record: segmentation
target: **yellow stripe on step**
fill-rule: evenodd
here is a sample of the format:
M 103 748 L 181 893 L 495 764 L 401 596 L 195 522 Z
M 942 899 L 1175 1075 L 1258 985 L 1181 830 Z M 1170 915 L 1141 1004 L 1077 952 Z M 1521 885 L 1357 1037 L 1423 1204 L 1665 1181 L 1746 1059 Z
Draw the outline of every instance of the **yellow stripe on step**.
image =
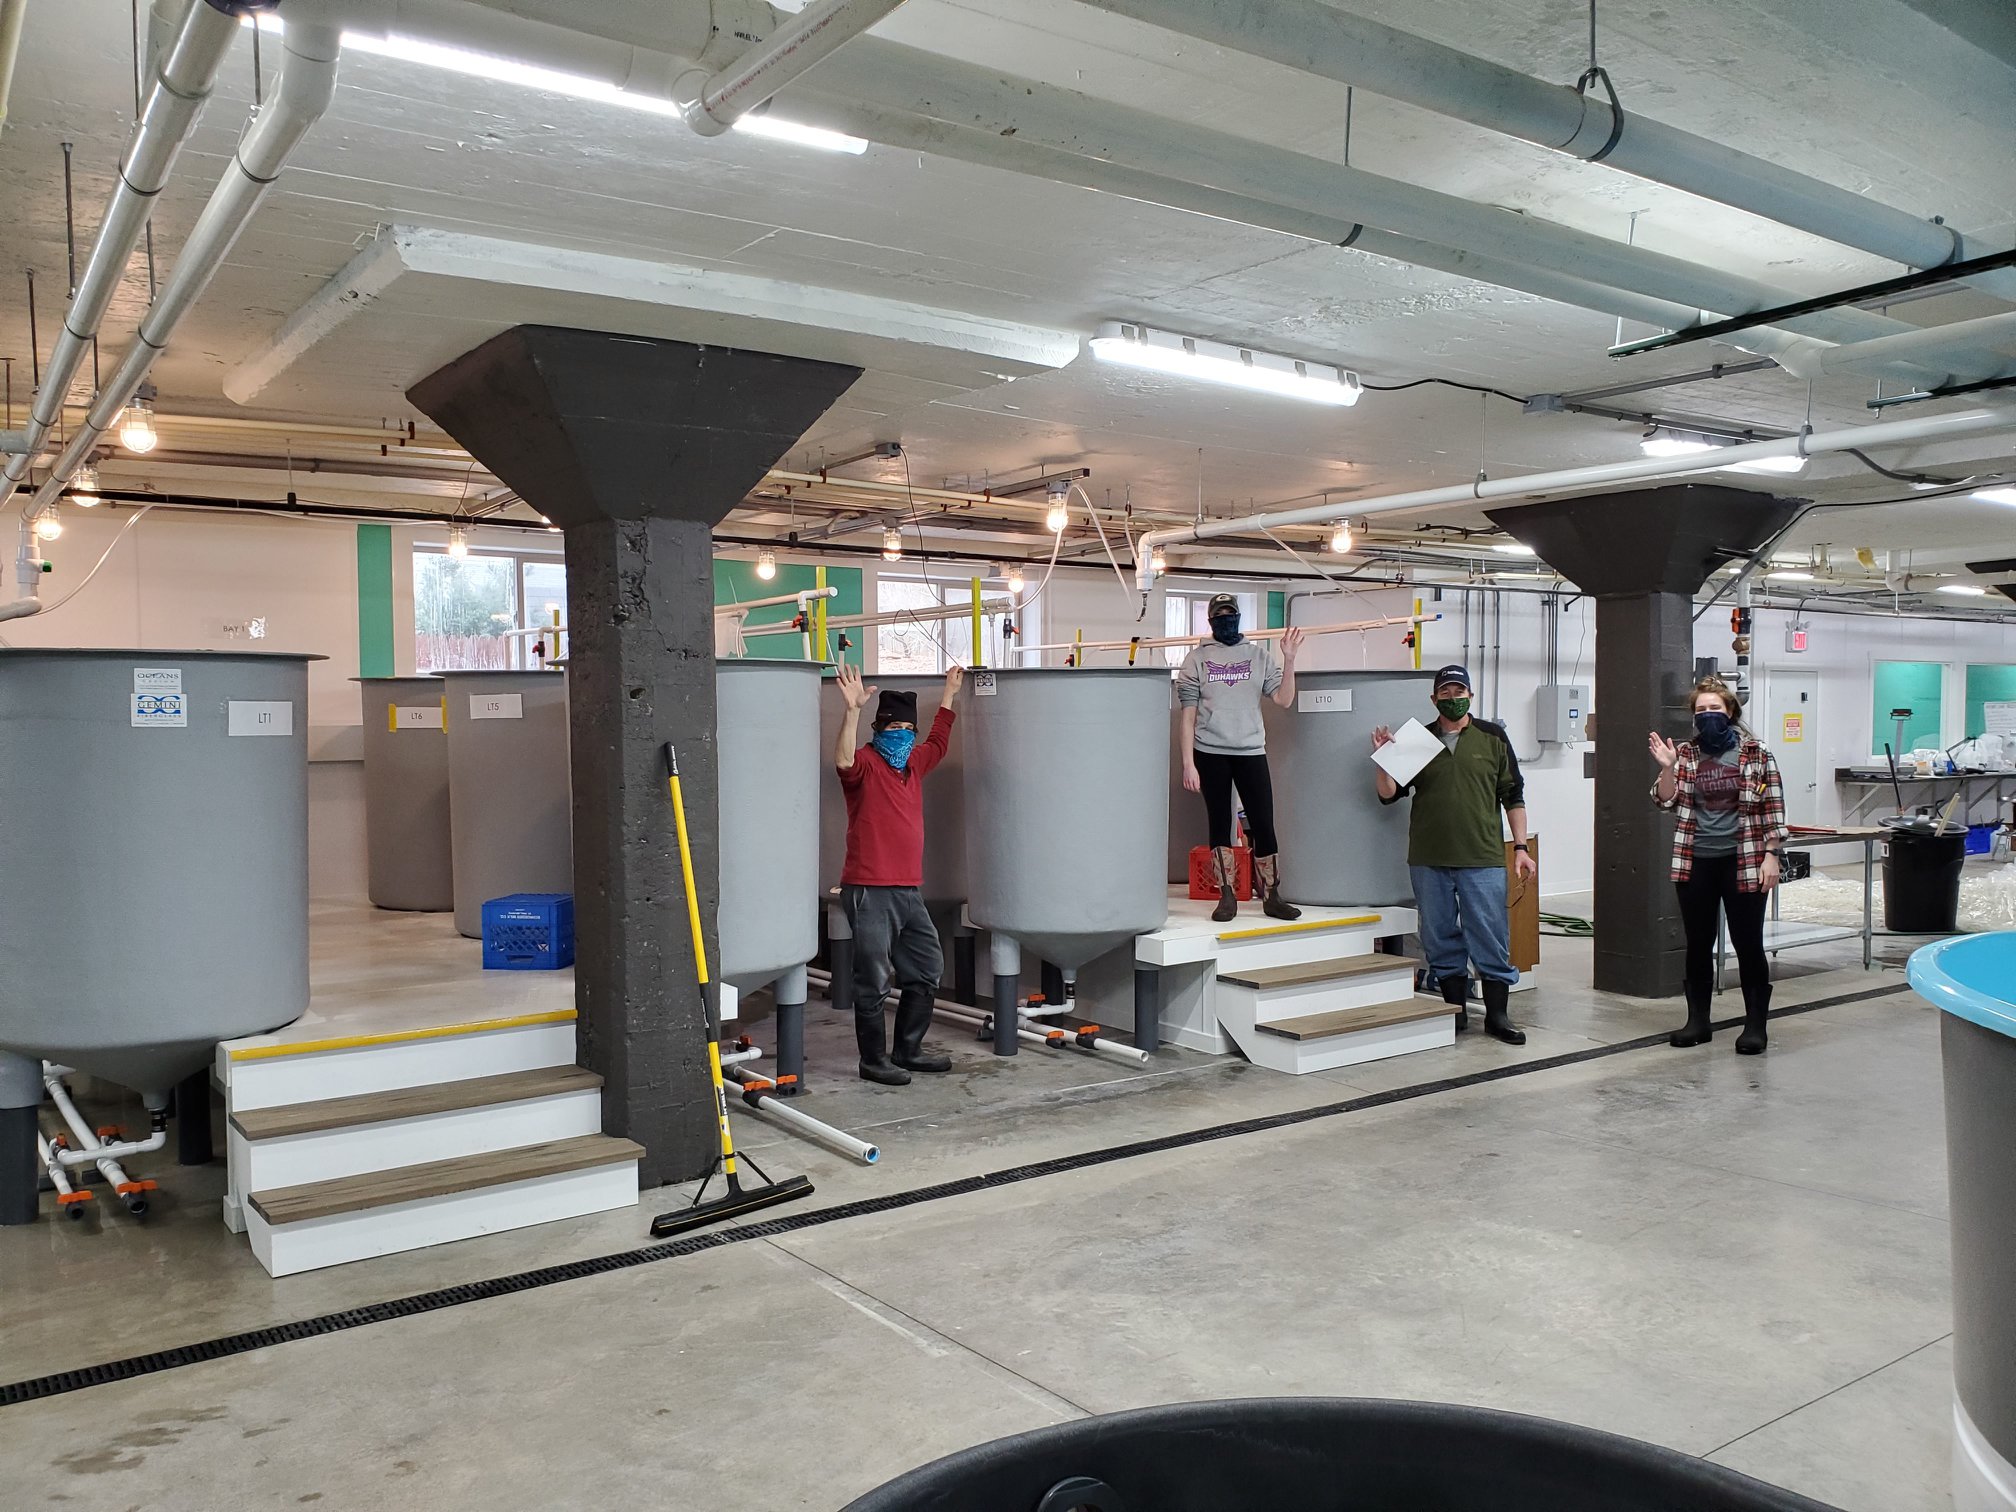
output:
M 1377 914 L 1330 919 L 1308 920 L 1219 933 L 1216 937 L 1221 941 L 1250 939 L 1377 923 L 1384 916 Z
M 277 1058 L 321 1052 L 427 1040 L 496 1030 L 575 1021 L 578 1012 L 571 1008 L 449 1025 L 249 1047 L 229 1051 L 229 1059 L 233 1062 Z

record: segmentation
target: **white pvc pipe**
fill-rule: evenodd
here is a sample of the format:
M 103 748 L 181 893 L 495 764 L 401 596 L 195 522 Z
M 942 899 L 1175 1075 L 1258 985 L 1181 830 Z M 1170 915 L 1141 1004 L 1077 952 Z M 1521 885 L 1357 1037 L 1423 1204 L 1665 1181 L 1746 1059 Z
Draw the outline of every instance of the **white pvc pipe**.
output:
M 757 1091 L 754 1095 L 754 1108 L 837 1152 L 866 1164 L 876 1164 L 880 1157 L 879 1148 L 799 1111 L 783 1100 Z M 740 1074 L 732 1073 L 729 1079 L 739 1086 L 745 1085 Z M 745 1103 L 749 1100 L 745 1086 Z
M 860 35 L 897 8 L 903 0 L 815 0 L 725 68 L 709 77 L 696 74 L 680 81 L 677 87 L 683 118 L 699 135 L 714 136 L 723 132 L 848 41 Z
M 82 1217 L 82 1207 L 72 1200 L 74 1188 L 66 1169 L 42 1133 L 37 1129 L 37 1146 L 40 1160 L 58 1195 L 60 1207 L 73 1219 Z
M 1997 314 L 1833 346 L 1802 338 L 1775 354 L 1781 366 L 1797 377 L 1808 379 L 1843 371 L 1872 371 L 1903 361 L 1935 373 L 1946 352 L 1971 345 L 2007 354 L 2011 368 L 2016 368 L 2016 311 Z M 1964 379 L 1966 374 L 1951 372 L 1944 375 L 1950 379 Z
M 0 125 L 4 125 L 7 117 L 12 81 L 16 66 L 27 9 L 27 0 L 0 0 Z
M 1315 0 L 1084 0 L 1101 9 L 1371 91 L 1409 104 L 1692 193 L 1912 267 L 1929 268 L 1986 248 L 1968 249 L 1954 230 L 1711 140 L 1653 121 L 1627 108 L 1620 124 L 1600 88 L 1581 94 Z M 2016 293 L 2016 276 L 2006 271 L 1984 277 L 2001 282 L 1999 292 Z
M 794 603 L 803 608 L 809 601 L 837 597 L 839 589 L 833 587 L 795 592 L 719 605 L 715 606 L 714 612 L 717 617 L 726 617 L 744 611 L 760 608 Z
M 1089 1046 L 1081 1044 L 1075 1031 L 1059 1026 L 1042 1025 L 1039 1019 L 1017 1006 L 1018 1037 L 1027 1042 L 1051 1048 L 1073 1047 L 1145 1064 L 1153 1059 L 1148 1053 L 1132 1046 L 1096 1036 Z M 978 1030 L 986 1027 L 987 1015 L 977 1008 L 934 998 L 933 1014 Z M 808 981 L 830 990 L 831 973 L 815 967 L 807 967 Z M 1061 1004 L 1049 1012 L 1076 1014 L 1074 1009 Z M 893 998 L 886 1006 L 892 1012 L 895 1005 Z
M 119 1162 L 123 1158 L 157 1151 L 165 1146 L 167 1136 L 165 1120 L 156 1115 L 156 1126 L 148 1139 L 110 1144 L 102 1141 L 76 1106 L 62 1078 L 68 1069 L 45 1062 L 43 1079 L 46 1090 L 81 1148 L 52 1151 L 60 1163 L 67 1167 L 95 1164 L 113 1190 L 135 1214 L 146 1211 L 145 1184 L 133 1182 Z
M 1680 457 L 1651 457 L 1520 476 L 1214 521 L 1177 529 L 1151 531 L 1137 542 L 1136 586 L 1145 594 L 1154 582 L 1153 548 L 1283 526 L 1320 524 L 1341 518 L 1457 507 L 1485 500 L 1515 500 L 1583 491 L 1616 483 L 1642 482 L 1724 469 L 1737 463 L 1774 457 L 1812 455 L 1936 439 L 2016 427 L 2016 410 L 1983 408 L 1738 445 Z
M 75 469 L 88 458 L 105 432 L 116 422 L 183 317 L 207 287 L 293 150 L 326 109 L 333 92 L 341 35 L 334 27 L 296 20 L 284 33 L 284 53 L 274 94 L 258 112 L 240 140 L 230 168 L 205 205 L 167 279 L 162 284 L 123 361 L 98 392 L 84 420 L 74 432 L 23 515 L 31 515 L 57 500 Z M 190 27 L 196 17 L 216 12 L 205 2 L 192 7 Z

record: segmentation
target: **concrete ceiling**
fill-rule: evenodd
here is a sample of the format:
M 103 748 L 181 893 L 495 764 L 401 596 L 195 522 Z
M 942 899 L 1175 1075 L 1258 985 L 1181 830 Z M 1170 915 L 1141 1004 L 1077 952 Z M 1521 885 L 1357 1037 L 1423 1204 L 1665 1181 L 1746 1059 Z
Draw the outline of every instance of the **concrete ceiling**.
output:
M 1711 345 L 1613 363 L 1613 319 L 1365 254 L 890 148 L 844 158 L 736 135 L 703 141 L 664 117 L 352 54 L 333 105 L 156 371 L 164 410 L 315 421 L 409 419 L 402 389 L 462 346 L 522 320 L 558 320 L 790 350 L 789 332 L 728 310 L 684 314 L 580 283 L 420 273 L 319 341 L 285 351 L 289 323 L 391 227 L 510 243 L 549 267 L 663 265 L 804 292 L 815 309 L 941 312 L 945 344 L 894 342 L 880 329 L 837 338 L 871 374 L 806 437 L 794 463 L 901 439 L 914 482 L 970 487 L 1062 466 L 1090 466 L 1093 497 L 1224 513 L 1282 500 L 1346 497 L 1635 455 L 1638 425 L 1583 416 L 1526 414 L 1505 399 L 1434 386 L 1368 396 L 1355 410 L 1319 410 L 1071 361 L 1012 361 L 974 332 L 1084 335 L 1101 319 L 1126 318 L 1350 366 L 1374 384 L 1438 377 L 1524 395 L 1628 382 L 1739 355 Z M 1823 30 L 1809 0 L 1604 0 L 1600 47 L 1627 107 L 1973 231 L 2016 223 L 2016 59 L 1996 45 L 1995 7 L 1830 0 Z M 1345 158 L 1343 88 L 1060 0 L 910 0 L 877 35 L 1321 156 Z M 1362 94 L 1353 109 L 1348 160 L 1360 167 L 1813 293 L 1893 273 L 1895 266 L 1751 217 Z M 73 141 L 81 237 L 93 230 L 133 113 L 128 7 L 117 0 L 69 0 L 32 10 L 0 161 L 0 356 L 11 356 L 17 408 L 28 391 L 28 320 L 16 269 L 37 269 L 43 346 L 60 316 L 65 264 L 60 142 Z M 1583 0 L 1352 0 L 1349 8 L 1548 78 L 1573 78 L 1586 48 Z M 1862 424 L 1873 385 L 1850 378 L 1807 384 L 1770 371 L 1611 401 L 1771 428 Z M 1813 518 L 1795 538 L 1894 547 L 2016 545 L 2016 513 L 1961 498 Z M 221 169 L 251 100 L 250 36 L 235 56 L 155 218 L 157 259 L 166 267 Z M 1892 497 L 1907 491 L 1844 460 L 1814 465 L 1796 491 L 1825 501 Z M 1884 458 L 1959 473 L 2016 467 L 2003 441 Z M 1898 307 L 1899 317 L 1927 324 L 2003 308 L 1973 292 Z M 108 347 L 122 347 L 147 298 L 138 259 L 107 324 Z

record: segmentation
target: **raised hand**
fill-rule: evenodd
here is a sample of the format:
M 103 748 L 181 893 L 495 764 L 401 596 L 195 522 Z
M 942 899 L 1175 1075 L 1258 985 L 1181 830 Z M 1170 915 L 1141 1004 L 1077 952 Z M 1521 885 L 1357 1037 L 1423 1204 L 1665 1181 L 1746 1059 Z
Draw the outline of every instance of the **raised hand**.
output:
M 859 670 L 843 662 L 837 669 L 838 686 L 844 701 L 849 709 L 858 711 L 874 699 L 880 690 L 874 686 L 865 686 Z
M 1394 737 L 1389 727 L 1381 725 L 1375 728 L 1372 734 L 1372 747 L 1375 752 L 1384 746 L 1393 742 Z
M 949 667 L 945 675 L 942 703 L 947 706 L 951 705 L 954 698 L 961 688 L 965 674 L 964 668 L 955 664 Z
M 1306 631 L 1298 627 L 1286 629 L 1281 639 L 1280 648 L 1284 665 L 1292 667 L 1307 638 Z
M 1672 770 L 1678 761 L 1678 749 L 1675 743 L 1655 732 L 1649 734 L 1649 751 L 1662 770 Z

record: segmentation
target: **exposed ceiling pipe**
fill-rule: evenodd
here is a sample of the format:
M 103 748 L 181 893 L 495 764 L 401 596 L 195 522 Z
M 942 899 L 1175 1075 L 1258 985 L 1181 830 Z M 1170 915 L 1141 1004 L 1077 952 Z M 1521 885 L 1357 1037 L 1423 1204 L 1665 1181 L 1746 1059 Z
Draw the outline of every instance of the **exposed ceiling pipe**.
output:
M 1936 371 L 1945 353 L 1957 346 L 1975 345 L 2008 353 L 2011 364 L 2016 366 L 2016 310 L 1867 340 L 1835 345 L 1803 340 L 1776 354 L 1779 364 L 1798 377 L 1811 378 L 1842 371 L 1871 372 L 1900 361 Z M 1959 373 L 1946 373 L 1947 378 L 1962 378 Z
M 167 279 L 163 282 L 118 370 L 102 385 L 82 425 L 76 428 L 29 507 L 36 511 L 56 501 L 69 478 L 120 415 L 182 319 L 208 285 L 295 148 L 327 108 L 333 93 L 340 47 L 340 32 L 328 26 L 297 21 L 285 31 L 283 56 L 274 93 L 242 135 L 230 167 L 204 207 Z
M 217 71 L 239 29 L 235 19 L 209 3 L 193 6 L 149 92 L 113 194 L 35 394 L 22 450 L 10 455 L 0 476 L 0 499 L 10 496 L 28 471 L 62 412 L 72 381 L 86 355 L 181 148 L 210 93 Z
M 700 135 L 718 135 L 767 102 L 779 90 L 895 10 L 904 0 L 815 0 L 726 67 L 710 75 L 697 69 L 676 82 L 675 95 L 687 124 Z
M 1966 238 L 1948 226 L 1916 216 L 1725 145 L 1626 111 L 1619 113 L 1594 91 L 1553 84 L 1315 0 L 1084 0 L 1087 5 L 1349 85 L 1739 209 L 1915 268 L 1933 268 L 1970 254 Z M 1982 275 L 1975 283 L 2005 298 L 2016 297 L 2016 278 L 2006 271 Z
M 1814 455 L 1931 440 L 2016 427 L 2016 410 L 1984 408 L 1738 445 L 1691 457 L 1651 457 L 1505 478 L 1221 520 L 1149 532 L 1136 543 L 1136 583 L 1144 595 L 1154 582 L 1153 549 L 1272 527 L 1319 524 L 1343 518 L 1407 511 L 1421 512 L 1469 505 L 1484 500 L 1518 500 L 1585 491 L 1614 484 L 1644 482 L 1718 470 L 1738 463 L 1777 457 Z
M 0 126 L 4 126 L 7 117 L 12 83 L 26 17 L 27 0 L 0 0 Z

